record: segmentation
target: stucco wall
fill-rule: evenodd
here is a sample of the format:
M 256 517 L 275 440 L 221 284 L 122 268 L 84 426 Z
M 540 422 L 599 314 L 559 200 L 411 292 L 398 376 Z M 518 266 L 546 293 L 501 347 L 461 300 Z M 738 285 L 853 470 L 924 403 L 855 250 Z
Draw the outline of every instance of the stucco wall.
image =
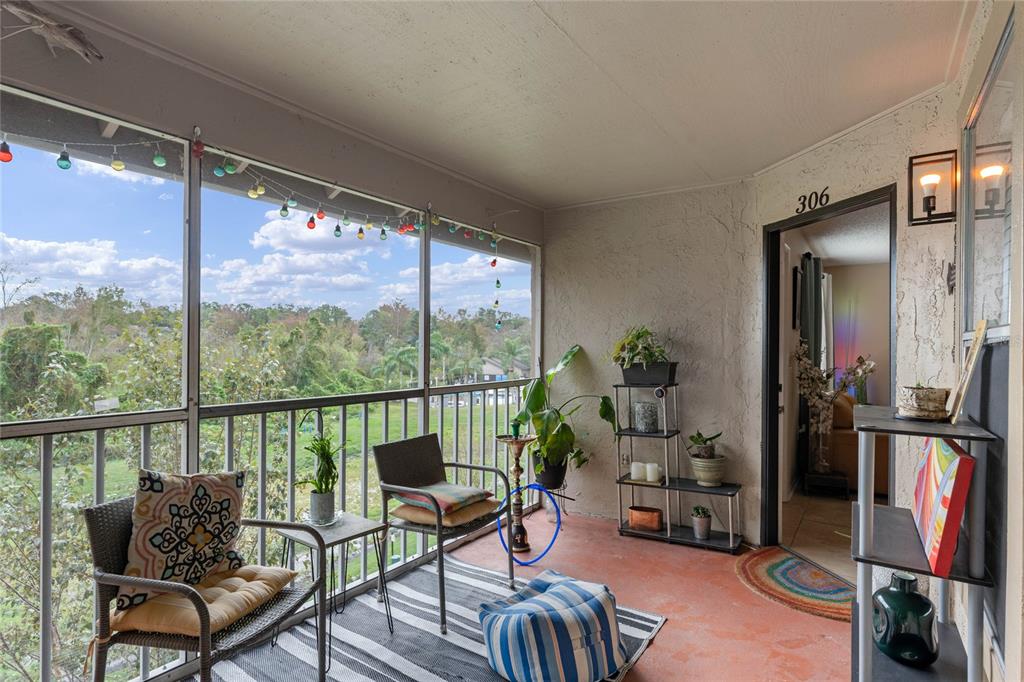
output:
M 896 382 L 952 385 L 956 377 L 956 341 L 959 331 L 957 297 L 946 290 L 946 268 L 957 259 L 956 223 L 911 227 L 907 223 L 906 166 L 910 155 L 958 147 L 962 92 L 989 15 L 989 6 L 980 7 L 969 40 L 964 64 L 952 83 L 755 175 L 754 179 L 729 185 L 546 213 L 545 219 L 544 362 L 550 366 L 571 343 L 580 342 L 589 353 L 560 388 L 608 393 L 618 374 L 605 355 L 618 334 L 632 324 L 646 323 L 675 341 L 675 356 L 680 360 L 683 432 L 720 426 L 726 431 L 721 444 L 731 458 L 728 477 L 747 486 L 743 507 L 744 531 L 752 541 L 759 541 L 762 290 L 762 226 L 794 215 L 798 195 L 828 187 L 831 203 L 894 183 L 897 187 L 897 307 Z M 580 511 L 609 516 L 616 514 L 614 442 L 589 416 L 580 420 L 581 443 L 596 454 L 594 462 L 570 477 L 570 489 L 578 495 Z M 912 494 L 911 473 L 917 458 L 909 438 L 896 439 L 896 503 L 906 506 Z
M 893 183 L 897 183 L 897 382 L 914 383 L 920 380 L 951 386 L 955 378 L 956 298 L 945 290 L 946 265 L 955 261 L 955 224 L 912 227 L 906 225 L 906 165 L 909 155 L 956 147 L 958 134 L 954 119 L 960 93 L 952 85 L 758 175 L 753 181 L 546 214 L 544 363 L 550 364 L 570 343 L 579 342 L 589 351 L 589 363 L 574 370 L 573 380 L 582 391 L 609 391 L 617 371 L 603 355 L 620 332 L 631 324 L 646 323 L 674 340 L 680 365 L 683 432 L 720 426 L 727 431 L 721 442 L 731 460 L 728 477 L 747 486 L 744 504 L 745 534 L 759 542 L 762 296 L 762 226 L 793 215 L 798 195 L 827 186 L 833 202 Z M 593 464 L 570 479 L 584 512 L 614 516 L 614 442 L 602 432 L 584 440 L 598 456 Z M 906 505 L 913 462 L 909 438 L 897 440 L 897 503 Z
M 742 499 L 747 532 L 757 536 L 760 454 L 760 324 L 758 316 L 761 234 L 756 225 L 752 183 L 737 183 L 712 188 L 549 213 L 546 217 L 544 292 L 545 319 L 544 342 L 546 365 L 553 364 L 565 349 L 578 341 L 585 350 L 573 368 L 556 379 L 555 391 L 567 397 L 572 392 L 612 394 L 612 384 L 621 381 L 621 372 L 607 356 L 613 344 L 630 325 L 647 324 L 672 342 L 671 355 L 679 361 L 680 409 L 683 432 L 724 430 L 720 448 L 731 459 L 727 477 L 749 486 Z M 569 475 L 569 494 L 579 499 L 573 509 L 611 517 L 616 516 L 616 459 L 614 439 L 593 410 L 577 413 L 576 424 L 583 445 L 595 455 L 590 465 Z M 661 442 L 636 440 L 636 458 L 655 461 L 662 457 Z M 719 503 L 720 516 L 727 510 Z

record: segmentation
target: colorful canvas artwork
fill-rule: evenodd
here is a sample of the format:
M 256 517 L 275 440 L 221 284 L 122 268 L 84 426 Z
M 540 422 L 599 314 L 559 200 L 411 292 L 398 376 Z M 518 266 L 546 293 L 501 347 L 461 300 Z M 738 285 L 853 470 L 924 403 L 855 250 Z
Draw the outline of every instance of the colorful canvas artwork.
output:
M 913 512 L 916 526 L 932 572 L 939 577 L 948 577 L 956 548 L 959 530 L 965 507 L 974 466 L 974 459 L 955 443 L 937 438 L 926 438 L 920 463 L 917 468 Z

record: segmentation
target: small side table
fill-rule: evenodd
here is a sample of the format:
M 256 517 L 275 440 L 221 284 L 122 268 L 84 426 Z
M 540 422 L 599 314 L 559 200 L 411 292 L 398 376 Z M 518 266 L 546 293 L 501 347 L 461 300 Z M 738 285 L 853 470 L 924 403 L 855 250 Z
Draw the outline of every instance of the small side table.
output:
M 315 526 L 324 541 L 325 549 L 331 553 L 328 565 L 330 573 L 328 593 L 328 604 L 315 606 L 328 609 L 328 633 L 333 631 L 333 621 L 331 616 L 344 612 L 347 577 L 347 544 L 351 541 L 371 536 L 378 563 L 378 600 L 383 601 L 389 630 L 393 635 L 394 627 L 386 579 L 386 561 L 383 555 L 381 539 L 388 529 L 387 524 L 381 521 L 374 521 L 355 514 L 339 512 L 335 523 L 329 526 Z M 285 539 L 285 546 L 282 555 L 282 564 L 286 564 L 289 551 L 296 543 L 308 548 L 311 558 L 317 547 L 315 540 L 305 531 L 290 529 L 274 529 Z M 335 551 L 340 545 L 342 550 L 341 591 L 341 610 L 338 609 L 336 558 Z M 310 569 L 312 573 L 317 562 L 310 561 Z M 330 669 L 332 658 L 328 657 L 328 671 Z M 327 641 L 331 641 L 330 633 Z
M 511 529 L 512 543 L 511 551 L 519 553 L 530 551 L 527 529 L 523 523 L 523 497 L 520 490 L 512 494 L 511 504 L 512 512 L 512 525 Z M 530 435 L 524 436 L 500 435 L 495 438 L 500 442 L 505 443 L 513 460 L 513 467 L 511 471 L 512 479 L 511 483 L 513 490 L 518 489 L 521 485 L 521 478 L 523 471 L 520 461 L 524 447 L 535 440 L 536 436 Z

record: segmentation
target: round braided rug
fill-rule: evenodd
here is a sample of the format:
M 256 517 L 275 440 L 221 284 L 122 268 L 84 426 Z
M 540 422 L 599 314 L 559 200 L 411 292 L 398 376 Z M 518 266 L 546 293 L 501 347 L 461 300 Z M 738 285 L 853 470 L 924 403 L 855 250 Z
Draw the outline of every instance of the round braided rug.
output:
M 795 609 L 834 620 L 850 621 L 852 603 L 855 596 L 854 588 L 831 574 L 779 547 L 767 547 L 741 555 L 736 561 L 735 570 L 742 582 L 753 591 L 769 599 Z

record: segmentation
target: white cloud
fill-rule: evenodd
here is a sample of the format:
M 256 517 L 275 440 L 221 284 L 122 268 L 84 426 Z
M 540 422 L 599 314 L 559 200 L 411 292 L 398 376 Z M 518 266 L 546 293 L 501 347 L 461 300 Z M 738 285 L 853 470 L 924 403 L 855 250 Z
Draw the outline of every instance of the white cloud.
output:
M 28 276 L 38 277 L 39 281 L 27 293 L 39 293 L 55 290 L 69 290 L 81 285 L 89 289 L 112 284 L 124 288 L 128 297 L 134 300 L 142 299 L 154 303 L 180 305 L 182 293 L 182 264 L 159 256 L 140 258 L 120 258 L 116 242 L 108 240 L 67 241 L 63 242 L 23 239 L 0 233 L 0 248 L 5 260 L 14 263 Z
M 159 200 L 163 201 L 167 201 L 173 198 L 174 198 L 173 195 L 167 192 L 162 192 L 158 197 Z
M 142 234 L 146 235 L 151 234 L 152 230 L 150 229 L 146 229 L 142 231 Z
M 107 177 L 134 184 L 138 183 L 155 186 L 163 185 L 166 181 L 162 178 L 134 172 L 130 170 L 116 171 L 108 165 L 101 164 L 79 159 L 73 161 L 77 176 L 94 176 Z M 165 197 L 163 193 L 160 198 Z M 167 195 L 169 199 L 172 195 Z
M 371 235 L 367 235 L 367 242 L 356 239 L 358 225 L 342 226 L 342 236 L 334 237 L 334 229 L 337 222 L 333 219 L 317 220 L 315 229 L 310 230 L 307 226 L 308 215 L 295 210 L 291 211 L 287 218 L 281 218 L 277 210 L 268 210 L 265 215 L 267 222 L 257 229 L 249 243 L 256 249 L 267 248 L 273 251 L 283 251 L 291 253 L 353 252 L 361 254 L 369 253 L 373 248 L 368 242 Z

